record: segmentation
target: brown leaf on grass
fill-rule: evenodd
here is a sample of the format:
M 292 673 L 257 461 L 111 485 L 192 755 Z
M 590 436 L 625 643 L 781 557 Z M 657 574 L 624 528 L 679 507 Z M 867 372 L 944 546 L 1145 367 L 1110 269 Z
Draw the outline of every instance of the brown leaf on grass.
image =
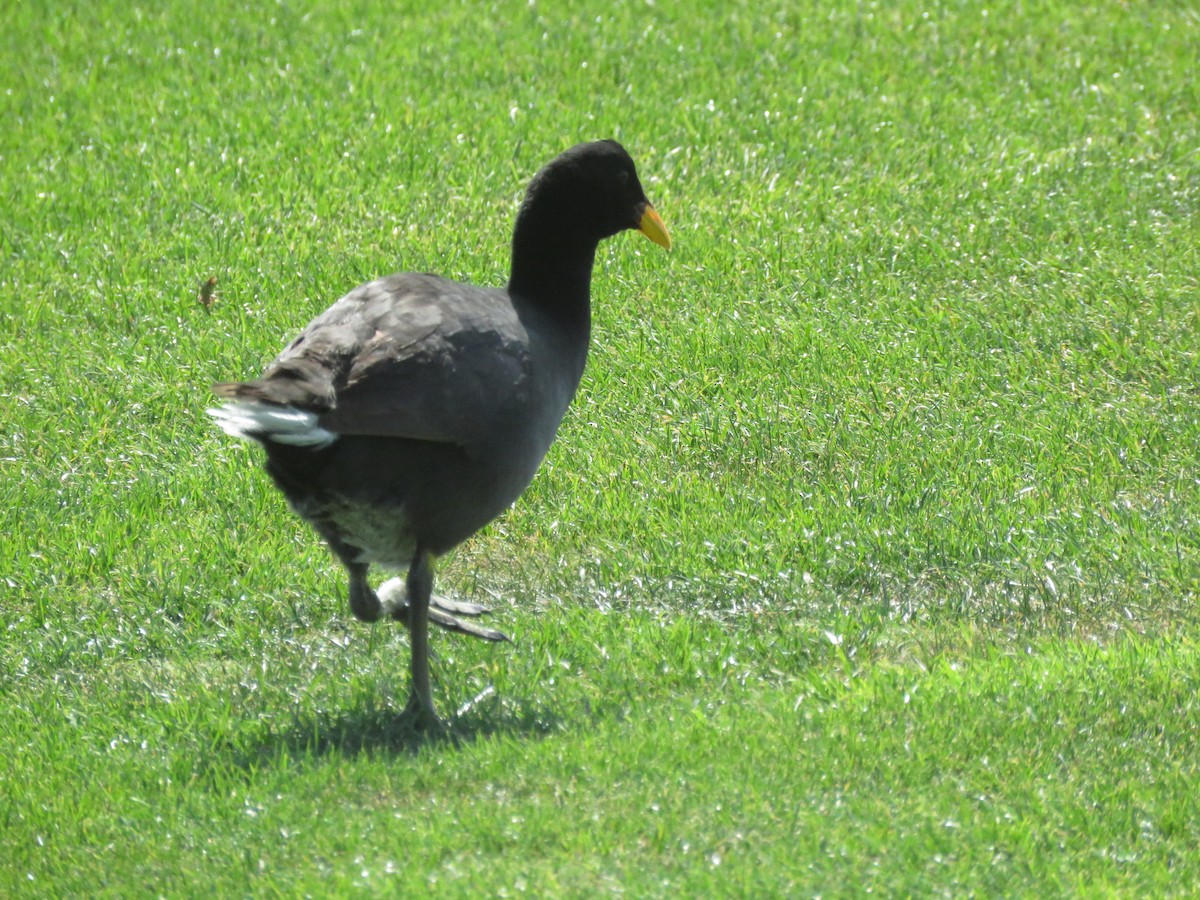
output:
M 206 311 L 210 310 L 216 299 L 216 291 L 217 279 L 215 275 L 207 279 L 200 287 L 197 296 L 197 301 Z

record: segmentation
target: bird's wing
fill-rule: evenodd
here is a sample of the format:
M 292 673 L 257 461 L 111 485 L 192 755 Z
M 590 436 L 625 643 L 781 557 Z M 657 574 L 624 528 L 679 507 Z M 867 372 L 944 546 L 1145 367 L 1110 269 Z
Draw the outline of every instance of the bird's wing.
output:
M 217 386 L 218 393 L 235 400 L 257 400 L 316 412 L 320 427 L 333 434 L 401 437 L 469 446 L 478 436 L 488 434 L 497 418 L 528 389 L 529 359 L 527 337 L 506 296 L 500 291 L 463 285 L 433 276 L 401 275 L 375 281 L 354 290 L 312 322 L 256 382 Z

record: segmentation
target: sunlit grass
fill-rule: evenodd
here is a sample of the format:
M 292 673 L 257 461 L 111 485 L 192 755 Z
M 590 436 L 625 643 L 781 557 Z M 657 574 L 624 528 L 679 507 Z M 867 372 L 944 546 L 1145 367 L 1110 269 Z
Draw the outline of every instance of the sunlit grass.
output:
M 13 4 L 0 37 L 0 255 L 0 598 L 5 640 L 0 646 L 0 892 L 151 894 L 447 890 L 451 893 L 785 895 L 873 888 L 881 893 L 1162 893 L 1195 880 L 1196 593 L 1200 580 L 1200 405 L 1196 17 L 1183 6 L 674 4 L 317 6 Z M 670 255 L 629 234 L 603 245 L 594 279 L 594 344 L 582 390 L 541 473 L 513 511 L 440 564 L 441 587 L 492 604 L 514 647 L 486 647 L 437 636 L 436 696 L 457 740 L 423 745 L 395 723 L 408 661 L 404 634 L 351 622 L 337 565 L 270 487 L 253 449 L 227 440 L 206 421 L 210 382 L 252 375 L 313 315 L 361 280 L 404 268 L 502 284 L 515 205 L 537 166 L 576 141 L 607 136 L 626 142 L 676 241 Z M 210 310 L 196 296 L 211 276 L 218 284 Z

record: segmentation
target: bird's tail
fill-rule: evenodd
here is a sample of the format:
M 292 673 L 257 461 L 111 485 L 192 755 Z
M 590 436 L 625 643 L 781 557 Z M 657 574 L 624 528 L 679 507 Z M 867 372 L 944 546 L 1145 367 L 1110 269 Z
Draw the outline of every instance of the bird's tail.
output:
M 280 406 L 252 400 L 230 401 L 219 407 L 209 408 L 207 412 L 225 432 L 235 437 L 318 449 L 331 445 L 339 435 L 320 426 L 317 413 L 288 406 Z

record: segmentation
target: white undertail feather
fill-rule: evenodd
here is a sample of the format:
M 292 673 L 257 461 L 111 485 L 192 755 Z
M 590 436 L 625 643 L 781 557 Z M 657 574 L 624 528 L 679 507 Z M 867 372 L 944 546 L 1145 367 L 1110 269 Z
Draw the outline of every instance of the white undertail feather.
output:
M 338 435 L 319 426 L 316 413 L 291 407 L 284 407 L 249 401 L 236 401 L 206 410 L 225 432 L 237 438 L 260 440 L 267 439 L 278 443 L 305 447 L 322 448 L 334 442 Z

